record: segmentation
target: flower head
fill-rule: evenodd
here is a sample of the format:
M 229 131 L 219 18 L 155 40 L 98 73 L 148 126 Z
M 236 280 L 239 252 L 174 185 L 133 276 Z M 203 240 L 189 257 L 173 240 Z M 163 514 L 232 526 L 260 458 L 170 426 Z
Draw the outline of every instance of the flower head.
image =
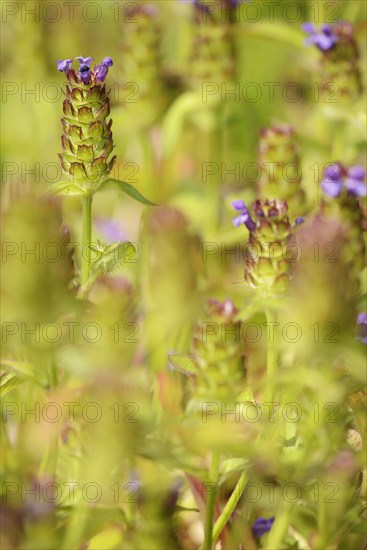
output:
M 367 314 L 366 312 L 362 312 L 358 315 L 357 320 L 357 339 L 361 342 L 365 344 L 367 344 Z
M 74 83 L 80 83 L 87 85 L 99 84 L 103 83 L 108 73 L 109 67 L 113 65 L 113 60 L 109 57 L 104 58 L 100 64 L 91 69 L 91 63 L 94 59 L 91 57 L 85 57 L 79 56 L 75 58 L 79 63 L 79 68 L 77 74 L 72 68 L 73 59 L 61 60 L 57 62 L 57 67 L 60 72 L 65 72 L 66 75 L 69 81 Z
M 64 116 L 62 120 L 63 129 L 62 142 L 62 152 L 59 156 L 64 175 L 70 178 L 74 185 L 74 191 L 80 194 L 94 192 L 98 189 L 102 182 L 111 171 L 116 158 L 108 159 L 114 148 L 111 127 L 112 121 L 106 119 L 110 113 L 109 93 L 104 86 L 100 84 L 107 73 L 108 67 L 113 64 L 111 58 L 105 58 L 99 66 L 91 68 L 92 57 L 76 57 L 80 67 L 76 72 L 72 67 L 73 60 L 69 59 L 57 63 L 58 71 L 64 71 L 67 79 L 63 109 Z M 101 76 L 101 66 L 104 72 Z
M 324 24 L 319 32 L 316 30 L 315 26 L 311 23 L 307 22 L 302 25 L 303 31 L 310 35 L 305 41 L 305 45 L 315 44 L 321 51 L 327 51 L 334 47 L 334 46 L 338 40 L 337 36 L 335 35 L 331 26 L 327 24 Z
M 255 228 L 255 224 L 252 219 L 248 209 L 245 204 L 243 200 L 238 200 L 231 202 L 234 209 L 241 213 L 234 218 L 233 219 L 233 225 L 238 228 L 241 224 L 245 224 L 247 228 L 251 231 Z
M 263 518 L 258 518 L 255 522 L 252 529 L 253 533 L 255 537 L 260 537 L 264 534 L 270 530 L 276 518 L 272 517 L 267 519 Z

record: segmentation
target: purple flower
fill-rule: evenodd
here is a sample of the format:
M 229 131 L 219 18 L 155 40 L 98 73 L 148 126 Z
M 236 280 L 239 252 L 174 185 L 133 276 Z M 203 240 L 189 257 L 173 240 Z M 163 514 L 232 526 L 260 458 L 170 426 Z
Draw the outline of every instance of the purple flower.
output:
M 94 70 L 95 78 L 96 82 L 103 82 L 105 79 L 107 75 L 109 68 L 109 67 L 113 65 L 113 61 L 110 57 L 106 57 L 100 64 L 96 66 Z
M 358 315 L 357 320 L 357 339 L 361 342 L 365 344 L 367 344 L 367 314 L 366 312 L 362 312 Z
M 84 58 L 80 56 L 77 56 L 79 57 L 74 58 L 78 60 L 80 64 L 87 64 L 89 66 L 93 58 L 91 57 Z
M 70 70 L 71 70 L 73 61 L 72 59 L 67 59 L 65 60 L 59 60 L 57 63 L 57 67 L 58 71 L 62 72 L 66 72 Z
M 334 198 L 340 195 L 343 187 L 342 172 L 341 166 L 337 163 L 333 163 L 327 167 L 324 171 L 323 179 L 321 183 L 321 186 L 325 194 L 326 194 Z
M 256 226 L 250 215 L 249 211 L 245 204 L 243 200 L 237 200 L 231 203 L 234 209 L 241 213 L 233 219 L 233 225 L 238 228 L 241 224 L 245 224 L 249 231 L 253 231 Z
M 321 51 L 327 51 L 331 49 L 336 43 L 338 39 L 334 33 L 331 26 L 327 24 L 324 24 L 321 29 L 318 33 L 315 27 L 312 23 L 307 22 L 302 25 L 303 31 L 310 35 L 305 41 L 305 45 L 315 44 Z
M 298 217 L 297 217 L 294 223 L 295 227 L 296 226 L 303 224 L 305 222 L 305 218 L 301 216 L 300 216 Z
M 81 79 L 84 84 L 88 84 L 90 83 L 91 75 L 90 62 L 91 64 L 92 58 L 90 57 L 84 58 L 80 56 L 75 58 L 80 62 L 79 71 L 79 75 Z
M 350 194 L 358 196 L 366 196 L 367 192 L 367 189 L 365 181 L 365 171 L 363 167 L 359 166 L 354 166 L 349 169 L 347 173 L 347 177 L 345 181 L 345 187 Z
M 272 517 L 268 519 L 262 518 L 257 519 L 254 524 L 252 530 L 255 537 L 261 537 L 262 535 L 270 530 L 275 520 L 275 517 Z

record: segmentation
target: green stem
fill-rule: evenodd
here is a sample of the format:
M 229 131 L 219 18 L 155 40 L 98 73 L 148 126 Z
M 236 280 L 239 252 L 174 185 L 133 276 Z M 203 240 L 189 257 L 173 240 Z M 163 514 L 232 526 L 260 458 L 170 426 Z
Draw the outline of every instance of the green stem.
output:
M 290 514 L 294 503 L 284 502 L 283 506 L 280 511 L 276 515 L 276 520 L 270 531 L 265 548 L 265 550 L 272 550 L 276 549 L 281 548 L 281 544 L 288 531 L 288 526 L 289 524 Z
M 83 209 L 82 214 L 82 248 L 81 271 L 81 279 L 82 287 L 85 287 L 87 283 L 89 278 L 90 268 L 90 247 L 92 235 L 92 196 L 87 196 L 82 198 L 82 205 Z
M 217 490 L 216 484 L 218 480 L 219 469 L 220 455 L 218 452 L 213 452 L 212 460 L 210 469 L 209 476 L 210 481 L 215 485 L 211 487 L 211 490 L 206 492 L 206 508 L 205 529 L 204 542 L 202 548 L 204 550 L 212 550 L 213 540 L 212 541 L 213 529 L 214 513 L 215 505 L 215 501 Z
M 221 194 L 222 180 L 223 143 L 222 120 L 222 110 L 217 106 L 215 115 L 216 121 L 216 126 L 212 131 L 209 138 L 209 158 L 210 160 L 216 168 L 216 172 L 209 176 L 207 180 L 208 191 L 208 205 L 210 205 L 210 218 L 208 222 L 208 226 L 210 231 L 210 236 L 217 235 L 219 228 L 222 214 L 223 202 Z
M 228 521 L 230 520 L 231 516 L 235 509 L 245 489 L 248 479 L 248 474 L 245 470 L 241 475 L 238 481 L 234 490 L 226 504 L 221 514 L 215 523 L 213 531 L 212 539 L 212 543 L 215 544 Z
M 273 402 L 274 400 L 275 386 L 277 370 L 277 360 L 276 337 L 276 315 L 272 310 L 267 310 L 266 314 L 267 322 L 267 333 L 268 337 L 267 350 L 267 378 L 266 393 L 265 402 Z

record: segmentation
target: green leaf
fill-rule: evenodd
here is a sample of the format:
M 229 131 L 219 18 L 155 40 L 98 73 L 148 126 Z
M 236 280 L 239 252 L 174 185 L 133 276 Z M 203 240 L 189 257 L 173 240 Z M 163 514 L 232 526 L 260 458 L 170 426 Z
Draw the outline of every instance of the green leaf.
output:
M 99 276 L 111 273 L 130 257 L 135 255 L 136 250 L 132 243 L 128 242 L 118 242 L 108 245 L 99 242 L 95 245 L 90 247 L 92 251 L 96 254 L 96 260 L 92 258 L 91 271 L 91 279 L 93 280 Z
M 34 377 L 34 364 L 27 362 L 8 359 L 1 359 L 1 367 L 5 370 L 20 376 L 33 379 Z
M 200 370 L 198 364 L 197 359 L 193 356 L 182 354 L 172 354 L 168 356 L 169 364 L 176 370 L 188 376 L 194 376 L 200 374 Z
M 41 375 L 44 371 L 40 368 L 36 369 L 34 364 L 26 361 L 21 361 L 9 359 L 3 359 L 3 357 L 0 361 L 1 368 L 9 373 L 13 374 L 22 379 L 31 379 L 43 386 L 45 386 L 49 383 L 46 375 Z
M 56 196 L 63 195 L 86 195 L 85 190 L 79 185 L 75 183 L 65 182 L 58 182 L 49 188 L 49 193 Z
M 315 48 L 315 53 L 310 47 L 310 50 L 306 50 L 304 43 L 306 36 L 299 28 L 293 28 L 288 24 L 282 24 L 278 20 L 276 24 L 269 22 L 259 22 L 255 25 L 251 24 L 245 26 L 246 37 L 256 36 L 288 45 L 294 48 L 298 48 L 301 50 L 307 51 L 307 55 L 314 54 L 316 57 L 317 53 Z M 244 27 L 238 27 L 238 32 L 243 33 L 244 31 Z
M 156 206 L 156 204 L 150 201 L 143 196 L 135 187 L 128 183 L 119 180 L 113 179 L 109 179 L 104 181 L 100 187 L 98 191 L 103 191 L 111 189 L 115 189 L 123 192 L 129 195 L 129 196 L 137 201 L 147 205 Z
M 180 137 L 184 123 L 189 115 L 201 110 L 206 110 L 210 109 L 219 102 L 220 94 L 216 94 L 216 98 L 209 96 L 207 104 L 203 100 L 203 96 L 201 91 L 190 91 L 181 95 L 175 100 L 165 116 L 163 123 L 163 129 L 162 133 L 163 137 L 163 153 L 166 157 L 172 153 Z
M 243 458 L 233 458 L 227 459 L 222 461 L 220 468 L 220 473 L 221 475 L 220 480 L 220 484 L 230 475 L 235 472 L 241 472 L 249 468 L 249 461 Z
M 24 381 L 25 380 L 11 373 L 6 373 L 0 376 L 0 397 L 2 398 L 8 393 L 15 387 L 23 383 Z
M 121 529 L 116 526 L 112 526 L 100 532 L 96 535 L 91 538 L 88 545 L 88 550 L 113 550 L 121 547 L 123 536 Z

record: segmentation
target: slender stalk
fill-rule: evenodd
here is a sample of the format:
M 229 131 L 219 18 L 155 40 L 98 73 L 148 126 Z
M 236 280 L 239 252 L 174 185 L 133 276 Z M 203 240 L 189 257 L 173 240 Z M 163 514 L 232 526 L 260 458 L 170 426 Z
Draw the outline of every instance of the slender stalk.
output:
M 244 471 L 241 475 L 238 481 L 234 490 L 226 504 L 221 514 L 215 523 L 213 530 L 212 539 L 212 544 L 215 544 L 228 521 L 230 520 L 231 516 L 235 509 L 245 489 L 248 479 L 248 472 Z
M 218 478 L 219 471 L 220 453 L 216 452 L 213 452 L 212 460 L 210 469 L 209 474 L 209 479 L 214 485 L 211 490 L 206 492 L 206 508 L 205 527 L 204 542 L 202 546 L 201 545 L 201 550 L 212 550 L 213 540 L 212 541 L 213 528 L 215 501 L 217 490 L 216 485 Z
M 276 515 L 276 520 L 270 531 L 265 548 L 265 550 L 272 550 L 276 549 L 281 548 L 281 544 L 288 531 L 289 520 L 291 511 L 294 504 L 285 501 L 280 511 Z
M 223 206 L 223 202 L 221 194 L 222 177 L 221 172 L 223 153 L 222 109 L 217 107 L 215 112 L 216 126 L 212 131 L 209 137 L 209 157 L 213 165 L 217 167 L 216 172 L 207 176 L 207 187 L 208 205 L 210 205 L 210 217 L 208 221 L 208 225 L 211 236 L 216 235 L 219 229 Z
M 92 196 L 87 196 L 82 198 L 82 205 L 83 209 L 82 214 L 82 248 L 81 271 L 81 279 L 82 287 L 85 287 L 89 278 L 90 268 L 90 260 L 91 262 L 90 253 L 90 247 L 92 235 Z
M 274 390 L 276 379 L 277 370 L 276 327 L 276 315 L 272 310 L 267 310 L 266 314 L 267 320 L 267 334 L 268 338 L 267 349 L 267 379 L 265 397 L 266 402 L 274 402 Z

